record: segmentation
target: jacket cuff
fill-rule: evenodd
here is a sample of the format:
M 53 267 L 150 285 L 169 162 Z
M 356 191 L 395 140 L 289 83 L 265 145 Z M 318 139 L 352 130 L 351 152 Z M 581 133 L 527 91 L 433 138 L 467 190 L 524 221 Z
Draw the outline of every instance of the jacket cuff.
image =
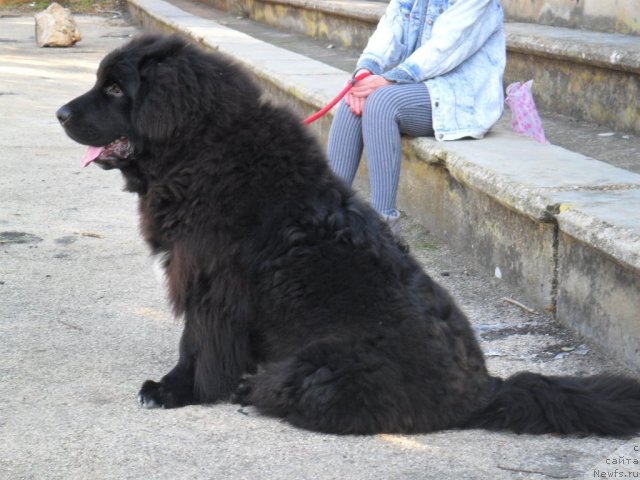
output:
M 381 75 L 384 78 L 389 81 L 402 84 L 403 83 L 416 83 L 416 81 L 409 73 L 404 70 L 400 68 L 396 67 Z
M 354 71 L 354 76 L 357 71 L 362 69 L 366 69 L 373 75 L 379 75 L 382 73 L 382 69 L 377 63 L 372 60 L 368 59 L 361 59 L 357 64 L 356 68 Z

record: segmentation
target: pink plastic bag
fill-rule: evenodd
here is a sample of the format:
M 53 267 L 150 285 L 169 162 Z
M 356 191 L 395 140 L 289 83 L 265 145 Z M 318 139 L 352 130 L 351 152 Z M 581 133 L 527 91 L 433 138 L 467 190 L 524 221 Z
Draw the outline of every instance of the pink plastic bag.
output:
M 549 143 L 545 136 L 543 126 L 532 95 L 531 88 L 533 80 L 529 80 L 523 84 L 516 82 L 509 85 L 506 89 L 507 96 L 505 101 L 510 108 L 512 112 L 511 126 L 513 131 L 531 137 L 540 142 L 545 144 Z

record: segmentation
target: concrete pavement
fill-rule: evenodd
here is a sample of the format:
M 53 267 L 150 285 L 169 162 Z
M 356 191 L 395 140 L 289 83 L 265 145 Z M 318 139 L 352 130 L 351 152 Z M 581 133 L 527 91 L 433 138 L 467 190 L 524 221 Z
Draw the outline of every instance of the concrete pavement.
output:
M 487 479 L 594 478 L 595 473 L 637 469 L 637 465 L 619 465 L 619 458 L 640 459 L 640 438 L 628 439 L 538 437 L 471 431 L 405 436 L 340 437 L 306 432 L 227 404 L 168 410 L 141 410 L 135 395 L 143 379 L 159 377 L 174 366 L 181 325 L 169 315 L 162 284 L 155 280 L 147 250 L 138 233 L 135 196 L 121 191 L 121 175 L 91 167 L 80 171 L 79 164 L 84 148 L 67 139 L 53 115 L 57 107 L 91 87 L 99 58 L 139 30 L 123 22 L 93 17 L 78 17 L 84 40 L 71 49 L 39 49 L 35 46 L 32 17 L 0 18 L 0 317 L 0 478 L 13 479 L 354 479 Z M 458 298 L 476 326 L 493 372 L 502 376 L 524 369 L 554 374 L 622 370 L 609 353 L 557 326 L 544 313 L 529 313 L 503 298 L 523 301 L 516 291 L 475 268 L 473 263 L 411 221 L 403 229 L 421 263 Z

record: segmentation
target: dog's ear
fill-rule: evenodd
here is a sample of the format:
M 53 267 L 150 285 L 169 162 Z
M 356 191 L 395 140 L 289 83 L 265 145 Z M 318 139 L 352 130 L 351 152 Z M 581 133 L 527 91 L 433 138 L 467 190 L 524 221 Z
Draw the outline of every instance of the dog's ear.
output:
M 187 122 L 187 118 L 193 109 L 192 102 L 190 98 L 177 94 L 182 90 L 175 86 L 183 83 L 180 78 L 181 72 L 171 64 L 170 60 L 166 62 L 148 62 L 140 68 L 140 85 L 134 106 L 132 120 L 137 131 L 150 140 L 157 141 L 170 138 L 178 132 Z
M 181 38 L 175 36 L 150 38 L 142 47 L 143 53 L 138 63 L 139 81 L 138 93 L 134 104 L 132 120 L 138 132 L 150 139 L 155 141 L 168 139 L 180 132 L 202 116 L 202 99 L 199 94 L 201 90 L 199 83 L 203 81 L 193 70 L 193 52 L 188 50 L 188 44 Z
M 132 121 L 137 131 L 151 141 L 166 141 L 179 135 L 182 139 L 197 124 L 205 121 L 214 126 L 228 126 L 233 124 L 234 115 L 252 108 L 260 99 L 261 91 L 248 75 L 227 57 L 203 52 L 179 37 L 145 37 L 138 42 L 138 68 L 140 83 L 132 114 Z

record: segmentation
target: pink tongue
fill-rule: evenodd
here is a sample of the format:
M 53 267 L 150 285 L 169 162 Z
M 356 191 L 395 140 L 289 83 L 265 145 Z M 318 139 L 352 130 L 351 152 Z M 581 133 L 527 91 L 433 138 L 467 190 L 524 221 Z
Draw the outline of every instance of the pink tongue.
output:
M 94 160 L 104 151 L 105 147 L 96 147 L 90 146 L 87 150 L 81 161 L 81 167 L 83 168 L 87 166 Z

